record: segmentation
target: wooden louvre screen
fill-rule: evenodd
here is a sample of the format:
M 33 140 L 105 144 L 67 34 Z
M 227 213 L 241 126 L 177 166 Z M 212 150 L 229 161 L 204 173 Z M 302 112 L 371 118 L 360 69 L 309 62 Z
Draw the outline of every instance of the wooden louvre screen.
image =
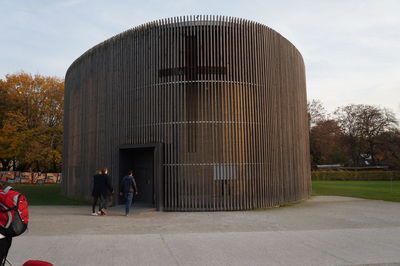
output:
M 118 153 L 120 145 L 135 144 L 160 143 L 163 147 L 162 161 L 163 205 L 165 210 L 189 211 L 194 210 L 242 210 L 275 206 L 308 198 L 311 193 L 305 70 L 302 57 L 296 47 L 274 30 L 259 23 L 237 18 L 218 16 L 188 16 L 164 19 L 145 24 L 124 32 L 92 48 L 76 60 L 67 71 L 65 90 L 65 126 L 63 180 L 63 190 L 68 196 L 79 199 L 89 199 L 92 173 L 100 167 L 108 167 L 113 177 L 114 186 L 118 186 Z

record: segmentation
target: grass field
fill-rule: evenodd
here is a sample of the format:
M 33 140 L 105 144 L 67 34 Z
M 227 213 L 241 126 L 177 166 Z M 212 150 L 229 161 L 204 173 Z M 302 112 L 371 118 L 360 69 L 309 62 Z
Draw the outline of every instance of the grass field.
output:
M 312 181 L 313 189 L 312 195 L 332 195 L 353 197 L 370 199 L 374 199 L 400 202 L 400 181 Z M 11 184 L 15 189 L 27 196 L 30 205 L 86 205 L 89 203 L 73 200 L 61 195 L 61 186 L 58 184 Z
M 313 195 L 332 195 L 353 197 L 370 199 L 374 199 L 390 201 L 400 202 L 400 181 L 312 181 L 313 189 Z
M 58 184 L 11 184 L 12 187 L 17 191 L 23 194 L 27 197 L 29 205 L 87 205 L 87 202 L 82 202 L 70 199 L 62 195 L 61 194 L 61 186 Z

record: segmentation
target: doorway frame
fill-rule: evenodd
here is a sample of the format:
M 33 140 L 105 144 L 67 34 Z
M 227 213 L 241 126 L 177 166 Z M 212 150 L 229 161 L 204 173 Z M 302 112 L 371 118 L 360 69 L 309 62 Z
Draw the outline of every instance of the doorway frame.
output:
M 153 192 L 155 195 L 155 206 L 158 211 L 163 211 L 164 207 L 164 185 L 163 162 L 163 143 L 150 143 L 148 144 L 123 144 L 119 146 L 118 155 L 118 174 L 120 171 L 120 162 L 121 150 L 134 149 L 149 148 L 153 148 L 153 173 L 154 187 Z

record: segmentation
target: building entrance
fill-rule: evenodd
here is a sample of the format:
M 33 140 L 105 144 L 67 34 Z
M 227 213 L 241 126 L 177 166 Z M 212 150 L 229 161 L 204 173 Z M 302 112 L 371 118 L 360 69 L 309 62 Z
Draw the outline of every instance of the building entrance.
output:
M 136 182 L 138 188 L 139 194 L 134 196 L 134 204 L 137 206 L 161 209 L 162 205 L 161 198 L 162 200 L 162 184 L 161 179 L 162 175 L 160 159 L 159 158 L 160 150 L 158 145 L 128 145 L 130 146 L 120 148 L 119 157 L 119 181 L 121 182 L 122 178 L 131 170 L 133 171 Z

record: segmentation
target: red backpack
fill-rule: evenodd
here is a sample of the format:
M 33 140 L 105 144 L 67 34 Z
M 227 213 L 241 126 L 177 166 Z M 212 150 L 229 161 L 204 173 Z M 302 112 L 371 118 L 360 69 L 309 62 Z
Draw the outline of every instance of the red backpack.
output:
M 10 186 L 5 189 L 0 191 L 0 234 L 8 237 L 12 237 L 17 236 L 23 233 L 27 228 L 29 218 L 28 209 L 28 204 L 27 200 L 25 196 L 18 192 L 13 190 Z

